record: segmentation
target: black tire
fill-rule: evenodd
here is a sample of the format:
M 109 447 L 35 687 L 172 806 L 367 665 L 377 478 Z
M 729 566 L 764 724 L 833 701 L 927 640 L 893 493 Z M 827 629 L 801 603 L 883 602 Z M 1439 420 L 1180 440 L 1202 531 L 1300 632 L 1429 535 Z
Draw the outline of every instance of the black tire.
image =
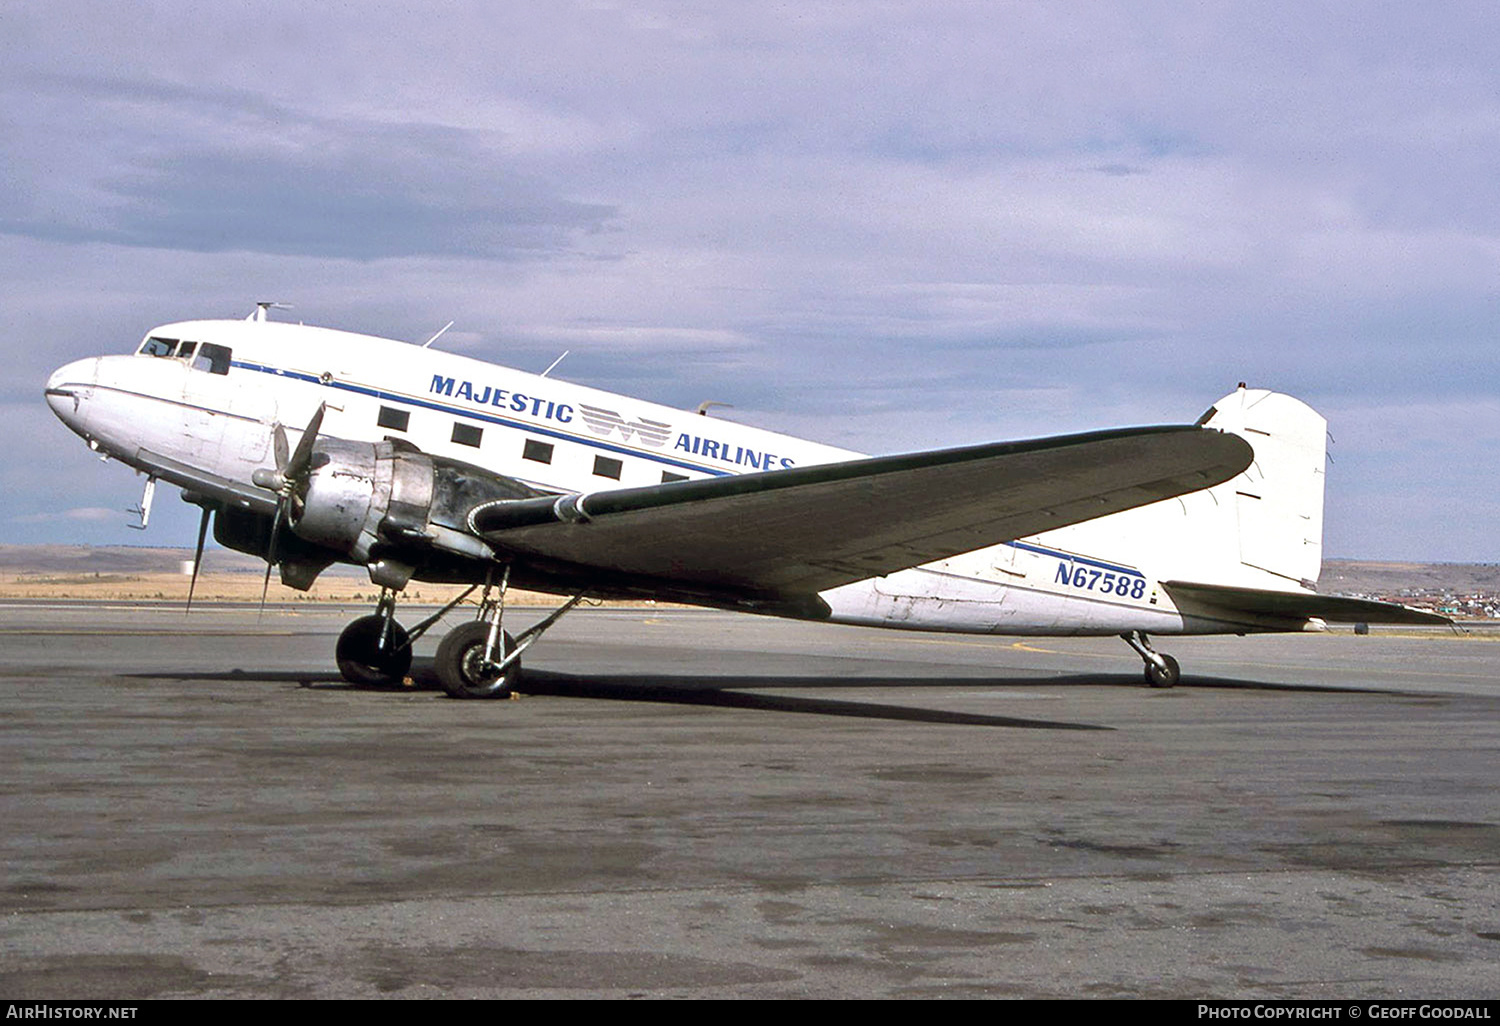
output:
M 519 679 L 521 670 L 519 662 L 513 664 L 502 674 L 481 668 L 479 664 L 488 640 L 490 624 L 476 620 L 459 625 L 447 634 L 438 647 L 434 663 L 436 672 L 446 691 L 451 697 L 465 699 L 484 699 L 509 697 Z M 505 652 L 513 651 L 514 641 L 508 633 L 504 633 L 503 643 Z
M 359 685 L 387 685 L 401 682 L 411 669 L 412 651 L 408 634 L 398 622 L 391 621 L 390 644 L 382 650 L 381 643 L 385 619 L 378 615 L 369 615 L 352 621 L 340 635 L 336 648 L 336 660 L 341 674 L 347 682 Z
M 1161 658 L 1166 665 L 1164 670 L 1151 663 L 1147 663 L 1145 669 L 1145 679 L 1147 684 L 1154 688 L 1172 688 L 1180 681 L 1180 667 L 1176 659 L 1169 655 L 1162 654 Z

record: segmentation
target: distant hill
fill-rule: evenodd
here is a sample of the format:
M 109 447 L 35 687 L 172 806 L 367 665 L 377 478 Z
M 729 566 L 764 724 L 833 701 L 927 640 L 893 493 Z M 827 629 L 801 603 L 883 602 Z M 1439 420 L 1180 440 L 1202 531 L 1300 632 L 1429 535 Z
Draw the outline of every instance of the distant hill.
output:
M 193 559 L 193 548 L 120 546 L 44 545 L 0 545 L 0 574 L 40 573 L 45 574 L 118 574 L 177 573 L 183 561 Z M 260 574 L 264 572 L 265 562 L 254 557 L 222 548 L 207 548 L 204 555 L 204 570 L 208 572 L 243 572 Z M 329 569 L 329 573 L 349 573 L 364 576 L 362 567 L 336 566 Z
M 1439 593 L 1469 594 L 1484 593 L 1491 595 L 1500 594 L 1500 563 L 1429 563 L 1341 560 L 1324 560 L 1319 585 L 1320 592 L 1331 594 L 1370 594 L 1393 595 L 1405 590 Z

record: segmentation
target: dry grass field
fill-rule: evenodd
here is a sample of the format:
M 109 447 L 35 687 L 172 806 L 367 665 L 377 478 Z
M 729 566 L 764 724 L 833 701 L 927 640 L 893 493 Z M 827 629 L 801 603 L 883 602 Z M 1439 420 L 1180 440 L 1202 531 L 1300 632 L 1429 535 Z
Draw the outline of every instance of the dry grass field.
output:
M 29 573 L 8 573 L 0 576 L 0 599 L 72 599 L 118 601 L 186 601 L 190 579 L 187 574 L 159 573 L 100 573 L 76 575 Z M 274 575 L 266 596 L 269 603 L 357 603 L 375 600 L 379 590 L 365 580 L 342 575 L 322 578 L 307 593 L 280 586 Z M 194 602 L 259 602 L 262 590 L 262 576 L 237 572 L 202 573 L 194 592 Z M 463 587 L 417 583 L 407 588 L 404 600 L 441 605 L 460 594 Z M 558 597 L 529 592 L 511 591 L 509 601 L 520 604 L 541 605 L 561 603 Z
M 0 546 L 0 599 L 128 601 L 186 601 L 190 582 L 191 549 L 161 548 L 58 546 Z M 243 554 L 217 549 L 208 551 L 194 593 L 195 602 L 259 602 L 262 590 L 265 564 Z M 361 568 L 335 566 L 324 573 L 307 593 L 282 586 L 273 572 L 267 595 L 268 603 L 373 603 L 379 592 Z M 402 600 L 442 605 L 461 593 L 464 587 L 418 583 L 408 586 Z M 508 600 L 516 605 L 559 605 L 564 599 L 539 593 L 512 591 Z

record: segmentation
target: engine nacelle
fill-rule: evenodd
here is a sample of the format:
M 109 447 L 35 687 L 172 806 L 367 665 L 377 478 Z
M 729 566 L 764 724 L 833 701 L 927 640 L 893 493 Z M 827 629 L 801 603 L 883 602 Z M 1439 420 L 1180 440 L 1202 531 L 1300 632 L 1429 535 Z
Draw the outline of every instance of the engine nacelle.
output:
M 460 555 L 484 559 L 494 557 L 488 545 L 465 528 L 468 511 L 482 502 L 533 497 L 541 493 L 522 483 L 462 462 L 431 456 L 401 442 L 370 443 L 331 439 L 319 443 L 313 454 L 309 473 L 298 485 L 289 511 L 288 524 L 299 538 L 342 554 L 346 559 L 368 565 L 375 584 L 403 588 L 423 550 L 434 547 Z
M 390 443 L 363 443 L 333 440 L 323 443 L 313 453 L 312 466 L 304 482 L 299 483 L 289 516 L 290 525 L 299 538 L 335 550 L 359 562 L 369 562 L 372 548 L 382 540 L 380 529 L 394 503 L 416 527 L 425 524 L 432 497 L 433 474 L 430 457 L 420 453 L 400 452 Z

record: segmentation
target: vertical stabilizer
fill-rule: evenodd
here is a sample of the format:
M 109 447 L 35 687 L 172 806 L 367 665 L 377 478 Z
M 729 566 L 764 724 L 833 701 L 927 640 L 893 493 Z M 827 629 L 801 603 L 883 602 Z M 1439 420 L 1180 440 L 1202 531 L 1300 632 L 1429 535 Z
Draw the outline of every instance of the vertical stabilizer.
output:
M 1315 583 L 1320 573 L 1326 450 L 1326 420 L 1307 405 L 1287 395 L 1256 389 L 1241 388 L 1215 405 L 1202 423 L 1243 436 L 1255 450 L 1254 462 L 1239 478 L 1218 487 L 1232 503 L 1237 513 L 1239 561 L 1246 568 L 1271 574 L 1291 585 Z
M 1215 404 L 1199 421 L 1201 425 L 1239 435 L 1250 443 L 1256 455 L 1250 467 L 1236 478 L 1208 489 L 1039 535 L 1041 545 L 1078 554 L 1120 560 L 1159 580 L 1190 581 L 1230 587 L 1305 592 L 1315 583 L 1320 572 L 1326 429 L 1324 418 L 1299 400 L 1280 393 L 1241 387 Z

